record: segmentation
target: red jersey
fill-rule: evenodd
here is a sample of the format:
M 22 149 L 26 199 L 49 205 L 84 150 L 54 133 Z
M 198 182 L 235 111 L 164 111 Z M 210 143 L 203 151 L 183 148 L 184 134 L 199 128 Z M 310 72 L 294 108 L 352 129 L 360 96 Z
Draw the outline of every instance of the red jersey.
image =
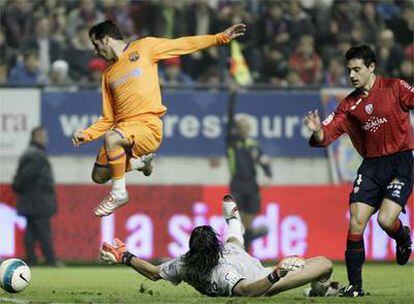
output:
M 377 76 L 373 86 L 365 97 L 360 89 L 355 90 L 344 99 L 340 103 L 336 111 L 328 116 L 322 123 L 322 128 L 324 132 L 324 137 L 322 142 L 318 143 L 312 135 L 309 142 L 311 146 L 325 147 L 344 133 L 348 134 L 355 148 L 362 157 L 376 157 L 388 155 L 401 151 L 410 150 L 414 150 L 414 142 L 410 120 L 410 115 L 409 110 L 414 108 L 414 89 L 404 81 L 396 78 L 385 78 Z

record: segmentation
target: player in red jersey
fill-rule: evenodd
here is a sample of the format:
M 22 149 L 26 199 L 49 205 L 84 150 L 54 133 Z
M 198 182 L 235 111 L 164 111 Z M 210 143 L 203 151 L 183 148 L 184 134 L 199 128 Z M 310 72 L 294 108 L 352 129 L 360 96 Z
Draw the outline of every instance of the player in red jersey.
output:
M 358 170 L 356 179 L 350 197 L 350 219 L 345 256 L 350 285 L 344 291 L 344 296 L 355 297 L 365 295 L 362 286 L 362 266 L 365 260 L 363 233 L 371 216 L 378 210 L 378 223 L 385 232 L 396 241 L 396 259 L 398 264 L 403 265 L 409 260 L 411 253 L 411 240 L 409 227 L 403 226 L 399 218 L 401 211 L 405 212 L 404 207 L 412 191 L 413 183 L 413 154 L 414 144 L 409 111 L 414 108 L 414 89 L 402 80 L 394 78 L 386 78 L 375 75 L 376 57 L 372 49 L 366 45 L 351 47 L 346 53 L 345 60 L 351 83 L 356 89 L 342 101 L 335 112 L 331 114 L 321 123 L 317 110 L 308 113 L 304 120 L 305 125 L 313 132 L 309 144 L 314 147 L 324 147 L 328 145 L 345 132 L 349 135 L 355 148 L 364 159 Z

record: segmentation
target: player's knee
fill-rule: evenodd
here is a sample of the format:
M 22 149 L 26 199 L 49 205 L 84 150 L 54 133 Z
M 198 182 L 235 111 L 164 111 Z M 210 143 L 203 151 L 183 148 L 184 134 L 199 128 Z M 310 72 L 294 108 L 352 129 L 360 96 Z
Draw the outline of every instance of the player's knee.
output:
M 123 139 L 121 138 L 120 138 L 119 134 L 114 131 L 110 130 L 111 131 L 107 131 L 104 135 L 104 139 L 105 147 L 108 148 L 112 148 L 117 145 L 119 145 L 119 141 Z
M 358 234 L 362 234 L 364 230 L 366 223 L 363 218 L 356 216 L 351 216 L 350 223 L 350 232 Z
M 329 275 L 332 273 L 333 269 L 333 265 L 332 261 L 327 258 L 323 256 L 319 257 L 319 262 L 321 270 L 324 275 Z
M 394 217 L 380 212 L 377 219 L 378 223 L 383 230 L 387 231 L 391 230 L 395 221 L 395 219 Z

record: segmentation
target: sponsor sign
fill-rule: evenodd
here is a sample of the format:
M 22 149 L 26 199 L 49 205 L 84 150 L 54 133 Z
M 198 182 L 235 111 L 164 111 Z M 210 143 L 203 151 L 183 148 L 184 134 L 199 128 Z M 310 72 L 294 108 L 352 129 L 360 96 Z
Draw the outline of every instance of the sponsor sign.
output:
M 2 88 L 0 91 L 0 156 L 15 156 L 20 154 L 25 150 L 28 145 L 30 137 L 30 133 L 33 128 L 39 126 L 40 122 L 40 91 L 36 89 L 6 89 Z
M 159 152 L 160 155 L 184 156 L 221 156 L 225 154 L 225 140 L 226 130 L 228 93 L 190 90 L 179 91 L 165 90 L 163 100 L 168 109 L 167 115 L 163 117 L 164 129 L 164 139 Z M 302 123 L 302 118 L 307 111 L 319 108 L 319 93 L 287 92 L 260 92 L 251 91 L 238 94 L 236 104 L 236 113 L 246 116 L 250 122 L 252 136 L 260 142 L 265 153 L 274 156 L 297 157 L 321 157 L 325 156 L 325 151 L 320 149 L 312 149 L 308 147 L 309 133 Z M 46 92 L 42 93 L 42 122 L 50 132 L 50 141 L 49 152 L 54 155 L 71 154 L 94 154 L 102 142 L 85 144 L 78 149 L 73 148 L 71 144 L 71 136 L 78 129 L 84 129 L 96 120 L 101 115 L 101 100 L 100 93 L 96 91 L 81 91 L 60 93 Z
M 221 199 L 228 189 L 223 186 L 129 186 L 130 202 L 110 217 L 98 218 L 93 215 L 92 210 L 109 190 L 108 187 L 88 185 L 59 185 L 57 189 L 59 206 L 58 214 L 53 218 L 53 233 L 57 256 L 62 259 L 79 260 L 98 260 L 100 244 L 104 241 L 112 241 L 116 236 L 124 241 L 130 251 L 145 259 L 166 258 L 176 257 L 186 252 L 190 233 L 195 226 L 208 224 L 213 226 L 224 240 L 228 226 L 221 215 Z M 253 242 L 251 253 L 261 260 L 273 260 L 292 255 L 309 256 L 324 255 L 334 260 L 343 260 L 348 226 L 348 196 L 353 187 L 347 186 L 297 186 L 271 186 L 262 192 L 262 204 L 260 213 L 254 219 L 254 226 L 268 226 L 268 235 Z M 0 257 L 23 257 L 24 253 L 22 243 L 26 220 L 15 213 L 15 197 L 9 185 L 2 184 L 0 188 Z M 393 260 L 395 255 L 395 244 L 378 225 L 375 214 L 368 225 L 364 237 L 367 260 Z M 414 228 L 413 213 L 414 203 L 412 197 L 406 207 L 407 213 L 400 216 L 404 224 Z M 72 194 L 76 192 L 76 200 Z

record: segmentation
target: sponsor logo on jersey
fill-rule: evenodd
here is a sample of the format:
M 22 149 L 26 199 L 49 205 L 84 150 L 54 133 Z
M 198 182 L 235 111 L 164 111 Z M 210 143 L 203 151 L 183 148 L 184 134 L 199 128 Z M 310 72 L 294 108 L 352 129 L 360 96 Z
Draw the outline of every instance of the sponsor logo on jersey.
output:
M 326 117 L 326 119 L 321 123 L 326 126 L 327 125 L 332 122 L 333 119 L 335 115 L 336 114 L 332 113 L 330 115 Z
M 365 110 L 367 114 L 371 115 L 373 112 L 373 104 L 368 104 L 366 105 L 365 106 Z
M 401 195 L 400 190 L 394 190 L 391 195 L 394 197 L 400 198 Z
M 133 62 L 137 61 L 140 57 L 139 53 L 135 51 L 135 52 L 130 53 L 129 56 L 129 61 Z
M 132 77 L 140 77 L 142 74 L 142 70 L 139 68 L 135 68 L 110 83 L 110 88 L 113 89 L 114 89 L 123 84 L 129 79 Z
M 370 131 L 375 133 L 379 128 L 382 124 L 386 123 L 389 121 L 385 118 L 380 118 L 373 116 L 362 126 L 362 129 L 366 131 Z
M 387 187 L 387 191 L 389 189 L 402 190 L 402 189 L 405 184 L 405 183 L 400 181 L 398 178 L 394 178 L 388 185 Z
M 414 87 L 411 87 L 408 83 L 403 80 L 400 80 L 400 84 L 401 84 L 408 90 L 412 92 L 414 92 Z

